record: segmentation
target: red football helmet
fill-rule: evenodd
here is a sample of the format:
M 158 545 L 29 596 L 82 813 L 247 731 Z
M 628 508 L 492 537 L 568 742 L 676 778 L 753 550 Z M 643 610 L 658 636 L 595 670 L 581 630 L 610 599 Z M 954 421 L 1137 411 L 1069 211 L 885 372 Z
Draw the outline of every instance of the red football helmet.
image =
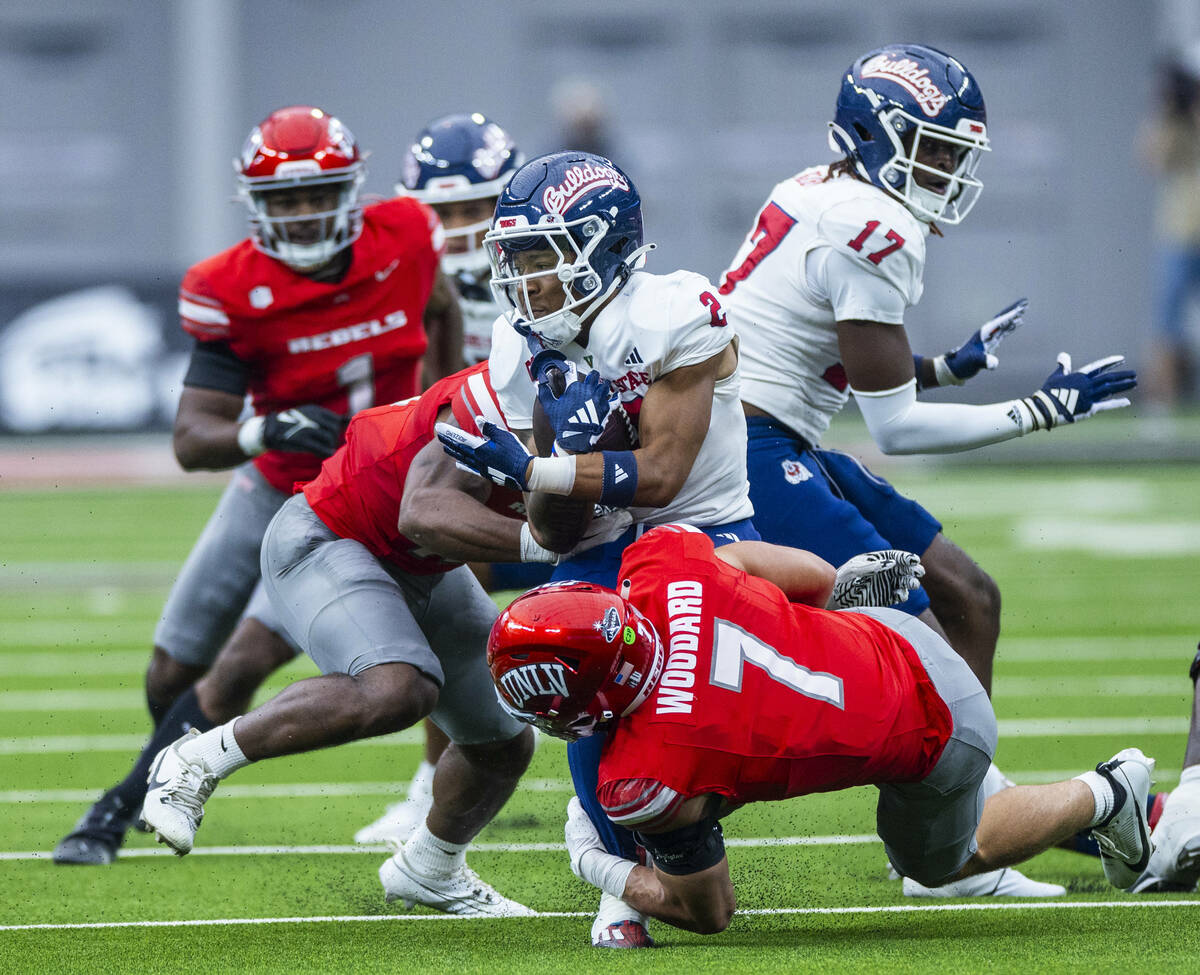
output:
M 630 603 L 608 588 L 582 582 L 561 582 L 541 586 L 517 598 L 498 618 L 489 635 L 487 658 L 501 702 L 513 715 L 556 737 L 572 740 L 592 734 L 600 725 L 633 712 L 645 700 L 661 676 L 665 654 L 653 625 Z
M 358 238 L 362 228 L 362 211 L 358 191 L 365 177 L 363 157 L 351 132 L 336 118 L 312 106 L 292 106 L 275 111 L 253 129 L 234 165 L 238 178 L 240 198 L 248 205 L 254 241 L 260 250 L 302 272 L 321 267 Z M 312 198 L 325 200 L 320 206 L 306 205 L 296 190 L 311 191 Z

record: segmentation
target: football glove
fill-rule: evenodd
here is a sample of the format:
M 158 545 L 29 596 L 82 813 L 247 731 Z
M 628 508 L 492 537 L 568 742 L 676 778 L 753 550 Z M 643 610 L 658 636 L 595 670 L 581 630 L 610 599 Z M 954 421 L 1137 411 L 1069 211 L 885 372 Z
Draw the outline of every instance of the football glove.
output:
M 566 372 L 573 367 L 561 352 L 547 347 L 536 333 L 530 332 L 524 336 L 532 357 L 527 366 L 530 377 L 539 387 L 546 383 L 556 397 L 561 395 L 567 383 Z
M 559 394 L 554 393 L 550 382 L 539 383 L 537 395 L 543 410 L 555 433 L 555 441 L 563 448 L 576 454 L 590 451 L 605 429 L 606 420 L 620 402 L 620 396 L 595 369 L 580 380 L 574 362 L 567 362 L 564 374 L 566 379 L 565 386 Z
M 903 602 L 919 586 L 925 570 L 916 554 L 898 550 L 883 550 L 861 554 L 852 558 L 837 568 L 834 589 L 825 608 L 833 610 L 869 606 L 887 607 Z
M 482 436 L 469 433 L 446 423 L 435 423 L 435 432 L 446 453 L 455 459 L 457 467 L 506 487 L 523 491 L 528 490 L 528 479 L 532 457 L 518 438 L 508 430 L 476 417 Z
M 993 352 L 1004 337 L 1021 326 L 1029 299 L 1022 298 L 999 313 L 974 332 L 962 345 L 934 359 L 935 374 L 940 385 L 960 385 L 984 369 L 993 370 L 998 366 L 998 358 Z
M 1070 354 L 1063 352 L 1057 356 L 1058 366 L 1035 394 L 1020 401 L 1029 415 L 1021 415 L 1022 434 L 1038 430 L 1049 430 L 1062 423 L 1074 423 L 1098 413 L 1130 406 L 1130 399 L 1115 395 L 1136 387 L 1136 373 L 1132 370 L 1118 370 L 1114 368 L 1124 362 L 1124 356 L 1114 355 L 1093 361 L 1073 373 Z
M 337 450 L 345 431 L 347 421 L 344 417 L 324 407 L 313 404 L 307 404 L 259 417 L 254 417 L 242 424 L 238 433 L 238 444 L 247 455 L 254 456 L 268 450 L 309 453 L 321 457 L 328 457 Z

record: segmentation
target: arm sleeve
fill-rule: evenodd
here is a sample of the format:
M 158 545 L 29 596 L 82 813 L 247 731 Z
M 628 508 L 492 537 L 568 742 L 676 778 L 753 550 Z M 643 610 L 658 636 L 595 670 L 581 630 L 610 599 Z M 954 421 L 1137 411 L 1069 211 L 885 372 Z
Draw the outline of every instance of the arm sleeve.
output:
M 1019 437 L 1036 428 L 1029 407 L 1019 400 L 980 405 L 923 403 L 916 400 L 916 379 L 894 389 L 866 393 L 851 389 L 872 438 L 885 454 L 946 453 L 966 450 Z
M 183 385 L 217 390 L 240 396 L 246 393 L 249 368 L 247 363 L 237 357 L 227 342 L 219 341 L 203 341 L 196 339 L 188 367 L 183 381 Z

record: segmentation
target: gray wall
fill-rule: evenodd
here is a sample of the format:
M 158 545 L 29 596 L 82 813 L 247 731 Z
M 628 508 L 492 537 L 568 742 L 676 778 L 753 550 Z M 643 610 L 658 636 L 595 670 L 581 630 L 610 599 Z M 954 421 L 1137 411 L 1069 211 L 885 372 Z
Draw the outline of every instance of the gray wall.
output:
M 987 189 L 967 221 L 930 245 L 925 297 L 909 318 L 914 347 L 936 353 L 1020 294 L 1033 299 L 1026 330 L 1006 346 L 1003 371 L 970 387 L 975 398 L 992 398 L 1044 377 L 1060 347 L 1086 357 L 1121 349 L 1137 360 L 1148 330 L 1148 255 L 1151 187 L 1135 155 L 1134 131 L 1150 103 L 1153 66 L 1161 41 L 1195 4 L 1051 0 L 868 3 L 756 0 L 609 0 L 602 2 L 415 3 L 380 0 L 124 0 L 44 0 L 33 6 L 7 1 L 0 10 L 0 115 L 8 151 L 0 154 L 0 290 L 37 283 L 133 279 L 172 285 L 187 264 L 243 236 L 244 216 L 232 203 L 231 159 L 250 127 L 276 106 L 311 101 L 339 115 L 371 152 L 368 190 L 388 195 L 404 148 L 426 119 L 451 111 L 484 110 L 508 128 L 529 154 L 561 148 L 549 96 L 556 80 L 581 75 L 602 83 L 612 112 L 613 155 L 640 185 L 649 237 L 660 243 L 650 269 L 691 268 L 718 276 L 771 184 L 802 167 L 829 158 L 824 135 L 840 74 L 857 54 L 887 40 L 918 40 L 948 49 L 974 70 L 988 103 L 993 150 L 980 170 Z

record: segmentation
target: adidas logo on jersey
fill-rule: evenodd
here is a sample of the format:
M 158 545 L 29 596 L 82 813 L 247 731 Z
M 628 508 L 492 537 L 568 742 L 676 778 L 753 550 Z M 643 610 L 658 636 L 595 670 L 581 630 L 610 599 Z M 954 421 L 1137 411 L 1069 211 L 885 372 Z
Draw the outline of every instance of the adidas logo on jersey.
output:
M 643 365 L 644 361 L 641 357 L 636 345 L 626 357 L 623 364 L 628 367 Z

